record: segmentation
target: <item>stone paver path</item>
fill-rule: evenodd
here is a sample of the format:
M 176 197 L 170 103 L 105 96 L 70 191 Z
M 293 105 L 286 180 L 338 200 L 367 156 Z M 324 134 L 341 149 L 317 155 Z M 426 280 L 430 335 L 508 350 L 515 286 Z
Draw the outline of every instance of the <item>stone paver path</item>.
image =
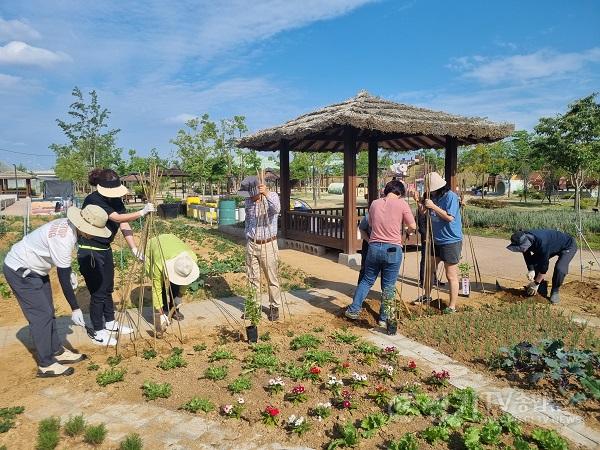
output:
M 157 448 L 183 449 L 188 448 L 252 448 L 252 438 L 245 436 L 241 440 L 244 444 L 219 424 L 184 414 L 145 404 L 131 404 L 121 403 L 105 406 L 103 394 L 70 393 L 66 395 L 58 389 L 49 388 L 44 390 L 40 394 L 57 401 L 47 402 L 38 410 L 29 410 L 30 417 L 37 419 L 53 414 L 63 416 L 80 412 L 86 414 L 87 408 L 95 414 L 89 417 L 90 422 L 106 422 L 111 432 L 109 436 L 117 441 L 136 424 L 141 434 L 152 436 Z M 501 386 L 490 377 L 475 372 L 436 350 L 401 335 L 389 336 L 375 329 L 365 332 L 365 337 L 375 343 L 384 346 L 395 345 L 404 357 L 413 359 L 421 366 L 427 366 L 435 370 L 446 369 L 451 373 L 450 382 L 457 387 L 473 387 L 483 400 L 496 405 L 520 419 L 552 428 L 573 441 L 588 448 L 600 448 L 600 433 L 586 426 L 582 418 L 559 408 L 548 399 L 527 393 L 522 390 Z M 182 310 L 186 318 L 181 324 L 183 329 L 187 327 L 213 327 L 227 322 L 223 311 L 239 320 L 243 303 L 241 298 L 234 297 L 220 300 L 198 302 L 182 305 Z M 350 299 L 336 291 L 328 289 L 313 289 L 286 294 L 287 304 L 293 316 L 338 311 L 349 303 Z M 59 320 L 59 329 L 73 347 L 78 348 L 92 345 L 83 329 L 69 324 L 67 318 Z M 26 327 L 0 327 L 0 349 L 19 342 L 28 344 L 28 331 Z M 156 436 L 152 434 L 152 420 L 173 420 L 174 427 L 170 432 Z M 140 328 L 143 334 L 149 329 L 149 324 L 145 324 Z M 55 410 L 49 410 L 47 405 L 53 403 Z M 133 318 L 137 317 L 137 311 L 131 311 Z M 273 444 L 273 448 L 283 448 L 278 444 Z M 179 423 L 186 423 L 186 426 L 178 427 Z

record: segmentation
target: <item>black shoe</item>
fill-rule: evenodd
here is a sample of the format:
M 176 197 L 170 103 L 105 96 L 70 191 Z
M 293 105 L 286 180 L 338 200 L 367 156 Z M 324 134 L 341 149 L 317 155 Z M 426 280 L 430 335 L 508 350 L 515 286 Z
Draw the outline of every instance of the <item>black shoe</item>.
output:
M 269 308 L 268 319 L 270 321 L 278 321 L 279 319 L 279 309 L 276 307 L 271 307 Z
M 184 319 L 184 315 L 177 309 L 176 309 L 172 317 L 173 320 L 181 321 Z

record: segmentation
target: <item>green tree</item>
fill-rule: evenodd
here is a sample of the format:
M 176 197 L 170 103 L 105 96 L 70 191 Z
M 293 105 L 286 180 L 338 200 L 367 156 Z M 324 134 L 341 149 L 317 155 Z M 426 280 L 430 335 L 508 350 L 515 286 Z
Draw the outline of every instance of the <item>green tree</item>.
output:
M 488 146 L 482 144 L 478 144 L 462 151 L 459 155 L 459 159 L 458 164 L 460 172 L 470 172 L 474 174 L 477 179 L 481 179 L 481 195 L 484 196 L 485 177 L 490 171 L 492 164 L 492 155 Z
M 71 93 L 75 99 L 69 108 L 68 115 L 72 118 L 71 123 L 57 118 L 56 121 L 68 140 L 68 144 L 51 144 L 50 148 L 55 152 L 57 158 L 55 170 L 60 179 L 73 180 L 77 183 L 85 183 L 88 171 L 95 167 L 112 168 L 117 167 L 121 159 L 121 149 L 116 146 L 116 136 L 120 129 L 108 129 L 109 110 L 100 106 L 96 91 L 92 90 L 89 94 L 90 98 L 88 103 L 79 88 L 75 87 Z
M 600 150 L 600 106 L 595 100 L 596 94 L 592 94 L 569 104 L 566 114 L 548 118 L 541 118 L 535 128 L 537 135 L 535 145 L 547 163 L 563 169 L 568 173 L 575 188 L 574 208 L 578 210 L 580 206 L 581 192 L 586 180 L 586 176 L 594 171 Z
M 508 143 L 507 174 L 509 178 L 509 193 L 510 191 L 510 175 L 517 174 L 523 181 L 523 193 L 525 203 L 527 203 L 529 188 L 529 181 L 532 171 L 537 169 L 539 165 L 532 143 L 532 137 L 526 130 L 519 130 L 514 132 Z
M 207 181 L 214 182 L 213 165 L 212 157 L 216 150 L 217 130 L 216 124 L 210 119 L 208 114 L 203 114 L 201 118 L 195 118 L 186 122 L 187 129 L 180 129 L 177 133 L 176 138 L 169 141 L 177 147 L 177 154 L 181 161 L 182 169 L 190 175 L 192 181 L 198 181 L 201 187 L 201 196 L 204 197 Z
M 146 157 L 138 156 L 136 149 L 128 149 L 128 160 L 122 160 L 117 167 L 117 171 L 120 175 L 135 174 L 143 174 L 149 172 L 151 166 L 156 165 L 161 168 L 165 169 L 169 167 L 170 163 L 168 159 L 161 158 L 157 149 L 154 148 L 150 150 L 150 155 Z

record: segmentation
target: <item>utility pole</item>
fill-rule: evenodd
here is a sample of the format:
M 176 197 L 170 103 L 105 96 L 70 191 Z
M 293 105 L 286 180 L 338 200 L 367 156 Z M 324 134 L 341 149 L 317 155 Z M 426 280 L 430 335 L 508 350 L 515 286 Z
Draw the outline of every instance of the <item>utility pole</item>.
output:
M 18 202 L 18 181 L 17 172 L 17 168 L 16 164 L 13 164 L 14 169 L 15 183 L 15 189 L 16 199 Z

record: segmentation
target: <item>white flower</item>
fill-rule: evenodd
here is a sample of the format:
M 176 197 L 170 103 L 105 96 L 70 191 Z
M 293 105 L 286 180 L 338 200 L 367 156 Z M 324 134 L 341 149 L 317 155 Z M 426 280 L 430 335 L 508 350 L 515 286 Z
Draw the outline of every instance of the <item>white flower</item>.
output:
M 284 386 L 284 384 L 285 384 L 281 378 L 282 377 L 277 377 L 277 378 L 269 380 L 269 385 L 272 386 L 278 385 L 279 386 Z
M 331 403 L 329 402 L 325 402 L 327 403 L 319 403 L 317 404 L 317 408 L 331 408 Z
M 302 416 L 295 421 L 294 426 L 297 427 L 301 426 L 304 422 L 305 418 Z
M 297 418 L 295 415 L 291 415 L 290 417 L 289 415 L 288 422 L 290 424 L 292 424 L 296 422 Z
M 233 405 L 224 405 L 222 408 L 222 409 L 225 414 L 229 414 L 231 413 L 233 409 Z
M 343 386 L 343 382 L 342 380 L 338 380 L 335 376 L 329 375 L 329 381 L 327 382 L 329 386 Z
M 357 372 L 353 372 L 352 377 L 355 381 L 367 381 L 367 376 L 365 375 L 358 374 Z
M 245 402 L 244 398 L 240 397 L 237 400 L 238 404 L 244 404 Z
M 383 364 L 379 366 L 389 375 L 392 376 L 394 372 L 394 368 L 390 365 L 387 365 Z

